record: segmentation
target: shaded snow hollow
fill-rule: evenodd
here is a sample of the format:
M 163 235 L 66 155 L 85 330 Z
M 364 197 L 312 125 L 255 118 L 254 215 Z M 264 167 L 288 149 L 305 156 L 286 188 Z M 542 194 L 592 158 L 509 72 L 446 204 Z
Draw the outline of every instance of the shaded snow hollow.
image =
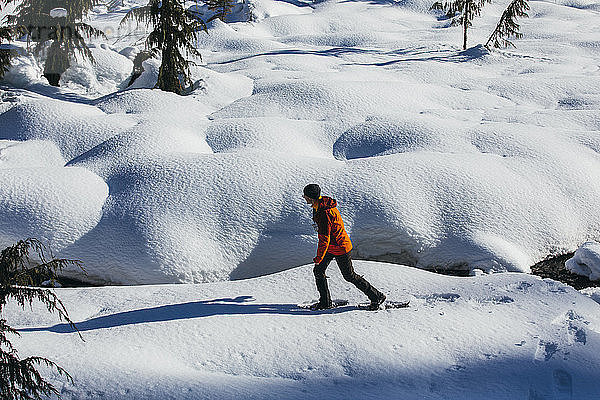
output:
M 465 278 L 443 276 L 404 266 L 358 261 L 355 268 L 393 300 L 411 299 L 410 308 L 371 312 L 356 310 L 352 305 L 316 313 L 296 306 L 317 296 L 310 265 L 263 277 L 239 281 L 192 285 L 56 289 L 86 341 L 38 305 L 26 313 L 10 302 L 5 315 L 10 324 L 18 328 L 22 337 L 10 338 L 23 356 L 34 354 L 50 358 L 73 374 L 75 386 L 48 372 L 65 400 L 86 399 L 259 399 L 263 400 L 358 399 L 456 400 L 485 399 L 595 399 L 600 390 L 595 366 L 600 365 L 600 307 L 593 300 L 558 282 L 522 274 L 496 274 Z M 353 304 L 367 299 L 333 269 L 328 272 L 333 297 L 347 299 Z
M 304 264 L 313 258 L 316 240 L 300 190 L 309 182 L 318 182 L 327 194 L 337 198 L 358 257 L 398 262 L 423 267 L 524 271 L 545 256 L 574 250 L 582 243 L 600 235 L 600 157 L 600 123 L 599 16 L 593 2 L 532 2 L 530 17 L 520 22 L 524 37 L 516 50 L 489 52 L 479 46 L 460 52 L 460 29 L 451 27 L 422 0 L 401 3 L 328 1 L 317 4 L 255 0 L 255 22 L 226 24 L 216 20 L 197 40 L 204 60 L 193 68 L 194 91 L 186 98 L 154 90 L 158 61 L 149 59 L 133 90 L 110 93 L 130 79 L 126 74 L 143 33 L 114 30 L 110 44 L 96 44 L 97 64 L 76 63 L 63 78 L 66 89 L 49 88 L 32 60 L 22 56 L 6 78 L 11 87 L 0 88 L 0 247 L 32 235 L 48 242 L 62 256 L 84 260 L 90 282 L 132 284 L 202 282 L 255 277 Z M 471 29 L 470 44 L 487 40 L 506 4 L 489 4 Z M 97 27 L 117 26 L 122 14 L 99 7 L 89 21 Z M 552 23 L 561 24 L 561 31 L 547 32 Z

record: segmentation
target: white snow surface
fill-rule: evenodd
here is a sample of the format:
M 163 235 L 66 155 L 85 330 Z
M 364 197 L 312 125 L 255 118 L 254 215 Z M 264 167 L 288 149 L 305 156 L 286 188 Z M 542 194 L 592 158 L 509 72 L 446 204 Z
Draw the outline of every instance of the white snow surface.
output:
M 102 207 L 108 195 L 108 188 L 105 182 L 92 172 L 81 167 L 66 167 L 58 149 L 53 143 L 38 141 L 15 142 L 0 140 L 0 200 L 0 237 L 0 241 L 8 243 L 19 238 L 23 239 L 31 237 L 31 232 L 35 230 L 36 236 L 45 243 L 53 243 L 53 249 L 58 251 L 76 242 L 99 223 L 102 213 Z
M 461 28 L 451 26 L 424 0 L 389 2 L 327 0 L 322 2 L 260 0 L 248 3 L 255 21 L 228 23 L 216 20 L 196 40 L 203 58 L 192 69 L 193 88 L 183 97 L 153 89 L 158 71 L 158 59 L 146 60 L 143 73 L 129 90 L 121 90 L 128 81 L 132 56 L 143 47 L 144 27 L 118 26 L 125 10 L 145 1 L 129 1 L 113 12 L 98 6 L 87 22 L 108 33 L 110 43 L 94 42 L 95 65 L 75 60 L 59 88 L 49 88 L 34 61 L 21 56 L 8 74 L 0 95 L 0 141 L 45 142 L 52 153 L 58 149 L 66 167 L 44 168 L 43 175 L 32 173 L 30 164 L 14 168 L 6 174 L 14 189 L 0 189 L 0 203 L 10 223 L 0 223 L 0 245 L 8 245 L 23 237 L 59 238 L 60 255 L 81 259 L 87 266 L 87 281 L 119 284 L 192 283 L 255 277 L 305 264 L 315 255 L 316 239 L 301 191 L 306 183 L 319 182 L 325 194 L 336 198 L 353 242 L 356 257 L 397 262 L 425 268 L 453 268 L 529 272 L 529 267 L 543 258 L 575 250 L 583 242 L 600 237 L 600 138 L 600 37 L 597 1 L 531 1 L 530 18 L 520 20 L 523 39 L 513 41 L 518 48 L 490 52 L 482 46 L 508 3 L 488 4 L 469 32 L 469 50 L 461 51 Z M 63 200 L 67 175 L 84 171 L 75 203 Z M 45 204 L 38 212 L 18 211 L 30 204 Z M 28 176 L 29 187 L 16 185 L 20 175 Z M 35 159 L 38 144 L 27 148 Z M 72 206 L 77 212 L 58 211 Z
M 66 382 L 49 370 L 44 373 L 58 387 L 64 399 L 278 399 L 405 399 L 409 400 L 526 399 L 595 399 L 600 391 L 596 366 L 600 364 L 600 305 L 564 284 L 519 273 L 493 274 L 467 278 L 446 277 L 410 267 L 357 260 L 354 267 L 393 300 L 412 300 L 409 308 L 370 312 L 356 309 L 354 305 L 367 299 L 345 280 L 333 265 L 328 273 L 333 297 L 351 300 L 349 306 L 315 313 L 296 306 L 316 296 L 310 265 L 254 279 L 203 284 L 55 289 L 81 332 L 83 339 L 38 304 L 30 312 L 9 302 L 5 313 L 8 323 L 20 330 L 21 337 L 9 337 L 22 356 L 35 355 L 47 357 L 64 367 L 74 377 L 75 385 Z
M 589 241 L 580 246 L 575 252 L 574 256 L 565 262 L 565 267 L 572 272 L 588 277 L 591 280 L 600 280 L 600 243 L 592 241 Z

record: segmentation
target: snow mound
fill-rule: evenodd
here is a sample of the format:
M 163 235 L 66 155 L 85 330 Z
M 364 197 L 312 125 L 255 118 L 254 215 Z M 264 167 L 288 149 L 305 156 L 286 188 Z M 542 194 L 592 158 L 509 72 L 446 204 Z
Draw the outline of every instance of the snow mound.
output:
M 79 155 L 117 133 L 134 125 L 135 121 L 123 116 L 107 115 L 97 108 L 89 105 L 38 97 L 19 102 L 7 111 L 0 115 L 0 139 L 13 140 L 50 140 L 60 148 L 64 158 L 69 160 Z
M 206 139 L 208 143 L 215 152 L 233 152 L 251 149 L 290 154 L 301 156 L 331 158 L 331 147 L 335 137 L 336 128 L 334 124 L 319 121 L 297 120 L 269 117 L 264 118 L 222 119 L 216 119 L 211 122 L 206 131 Z
M 581 275 L 588 277 L 591 280 L 600 280 L 600 243 L 592 241 L 586 242 L 577 249 L 573 257 L 565 262 L 565 267 L 572 272 Z
M 382 110 L 391 110 L 400 109 L 407 112 L 418 112 L 429 109 L 445 108 L 450 109 L 480 109 L 498 107 L 509 104 L 505 99 L 485 94 L 467 97 L 461 94 L 459 90 L 450 88 L 443 88 L 400 81 L 352 81 L 346 80 L 341 77 L 323 81 L 310 79 L 296 80 L 263 80 L 256 82 L 253 95 L 237 101 L 213 114 L 212 118 L 240 118 L 254 116 L 284 116 L 290 119 L 301 119 L 324 120 L 336 119 L 357 123 L 372 115 L 380 114 Z
M 297 14 L 308 14 L 312 12 L 312 9 L 310 3 L 301 1 L 295 2 L 291 1 L 289 2 L 281 1 L 283 2 L 264 0 L 252 0 L 248 1 L 251 12 L 252 20 L 256 21 L 260 21 L 271 18 L 284 15 L 287 16 Z
M 420 115 L 414 116 L 407 113 L 405 116 L 389 117 L 371 117 L 364 123 L 355 125 L 340 136 L 333 146 L 333 153 L 336 158 L 345 159 L 352 159 L 418 151 L 432 151 L 439 150 L 449 152 L 470 152 L 474 150 L 470 143 L 460 137 L 458 126 L 450 127 L 447 122 L 430 115 Z
M 125 91 L 108 95 L 98 99 L 93 102 L 96 107 L 108 114 L 144 114 L 152 117 L 152 115 L 174 119 L 180 118 L 191 115 L 199 119 L 206 115 L 211 108 L 206 105 L 187 97 L 178 95 L 174 93 L 159 90 L 141 89 L 130 89 Z
M 60 151 L 52 142 L 31 140 L 26 142 L 0 140 L 0 168 L 18 168 L 25 167 L 29 168 L 36 167 L 60 167 L 64 166 L 65 162 L 60 153 Z
M 58 251 L 78 240 L 97 224 L 102 214 L 102 208 L 109 190 L 101 178 L 82 168 L 65 168 L 58 148 L 49 142 L 30 141 L 25 143 L 0 141 L 0 247 L 4 248 L 24 238 L 35 237 L 51 245 L 52 249 Z
M 84 167 L 107 179 L 116 174 L 120 174 L 130 166 L 149 158 L 164 157 L 170 154 L 185 153 L 212 154 L 212 150 L 197 130 L 204 131 L 206 123 L 200 120 L 191 125 L 175 120 L 158 121 L 153 119 L 144 119 L 132 128 L 116 135 L 70 161 L 68 165 Z
M 200 32 L 198 35 L 197 46 L 201 49 L 217 52 L 230 52 L 259 53 L 274 50 L 281 47 L 281 45 L 267 39 L 255 38 L 251 36 L 238 32 L 230 26 L 218 19 L 216 19 L 207 24 L 208 28 L 208 33 Z

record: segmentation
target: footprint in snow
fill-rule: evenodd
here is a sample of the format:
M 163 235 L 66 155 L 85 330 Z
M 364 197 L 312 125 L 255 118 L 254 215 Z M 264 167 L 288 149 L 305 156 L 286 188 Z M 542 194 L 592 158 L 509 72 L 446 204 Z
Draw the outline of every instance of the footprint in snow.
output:
M 450 302 L 454 302 L 461 297 L 459 294 L 455 293 L 434 293 L 429 295 L 423 296 L 419 296 L 419 298 L 423 298 L 424 299 L 429 303 L 434 303 L 440 301 Z
M 508 296 L 504 295 L 497 295 L 499 296 L 494 296 L 483 299 L 484 302 L 486 302 L 494 304 L 504 304 L 513 303 L 514 299 Z
M 523 282 L 520 282 L 514 286 L 516 290 L 522 291 L 523 292 L 527 292 L 533 285 L 534 284 L 525 281 L 521 281 Z
M 569 344 L 575 344 L 577 343 L 585 345 L 587 341 L 587 336 L 585 327 L 589 325 L 589 321 L 588 321 L 573 310 L 568 310 L 565 314 L 561 315 L 554 320 L 553 324 L 557 325 L 561 325 L 566 328 L 567 340 Z

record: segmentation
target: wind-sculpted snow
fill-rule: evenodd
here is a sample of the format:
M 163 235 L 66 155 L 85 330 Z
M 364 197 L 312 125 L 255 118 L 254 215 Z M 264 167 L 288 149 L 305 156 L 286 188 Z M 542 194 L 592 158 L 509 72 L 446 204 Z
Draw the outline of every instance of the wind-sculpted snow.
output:
M 18 195 L 4 190 L 0 202 L 12 219 L 1 228 L 0 237 L 14 239 L 16 235 L 64 238 L 61 255 L 82 259 L 88 267 L 88 280 L 121 284 L 212 281 L 260 276 L 305 264 L 313 258 L 317 239 L 310 222 L 311 210 L 300 197 L 305 184 L 315 181 L 338 202 L 358 257 L 399 262 L 421 267 L 523 271 L 547 256 L 575 250 L 581 243 L 600 236 L 600 116 L 600 84 L 597 27 L 600 18 L 592 2 L 533 2 L 529 19 L 519 19 L 524 38 L 516 41 L 517 49 L 487 50 L 483 46 L 507 4 L 488 4 L 469 32 L 469 50 L 460 50 L 461 31 L 422 0 L 394 3 L 372 1 L 278 2 L 262 0 L 254 4 L 255 22 L 226 24 L 218 20 L 209 23 L 209 33 L 199 32 L 198 45 L 203 58 L 191 67 L 193 85 L 185 97 L 155 90 L 160 60 L 146 60 L 143 72 L 130 89 L 92 99 L 92 93 L 127 80 L 124 68 L 141 46 L 143 35 L 135 30 L 116 39 L 110 47 L 97 45 L 98 64 L 71 67 L 94 75 L 100 86 L 80 73 L 76 93 L 44 86 L 30 60 L 23 57 L 8 74 L 8 82 L 25 89 L 4 89 L 0 94 L 0 139 L 24 142 L 19 151 L 39 153 L 40 140 L 52 145 L 42 159 L 54 162 L 57 150 L 64 161 L 31 178 L 36 156 L 24 157 L 22 166 L 8 173 L 13 186 L 24 173 L 29 186 Z M 80 182 L 104 180 L 109 196 L 95 195 L 94 206 L 72 215 L 61 210 L 69 203 L 53 193 L 63 190 L 42 182 L 65 182 L 65 175 L 94 172 Z M 120 20 L 122 13 L 95 12 L 94 26 Z M 21 211 L 42 201 L 49 205 L 32 216 Z M 546 358 L 550 345 L 540 345 L 539 358 Z M 563 21 L 569 32 L 548 28 Z M 17 153 L 4 152 L 13 161 Z

